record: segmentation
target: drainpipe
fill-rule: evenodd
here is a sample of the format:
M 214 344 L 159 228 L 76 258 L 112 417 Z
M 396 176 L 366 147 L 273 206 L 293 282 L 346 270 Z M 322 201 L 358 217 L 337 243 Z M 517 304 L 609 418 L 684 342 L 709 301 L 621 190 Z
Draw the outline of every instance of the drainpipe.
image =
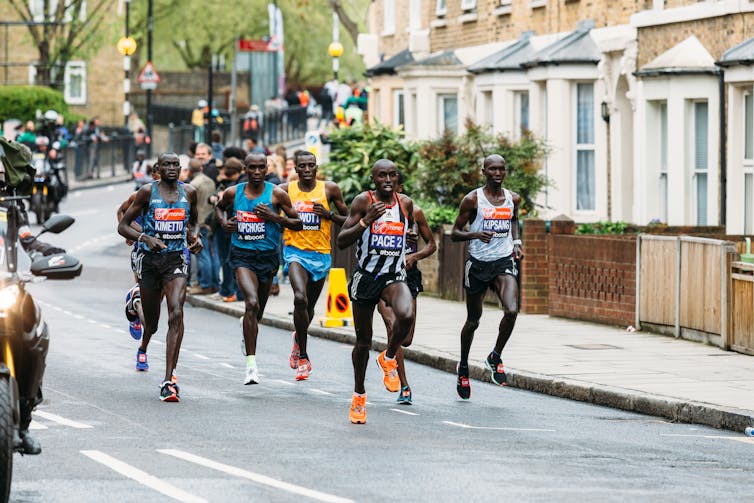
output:
M 719 107 L 720 151 L 720 208 L 719 225 L 726 227 L 727 199 L 727 160 L 726 107 L 726 101 L 725 82 L 724 77 L 725 73 L 723 68 L 719 68 L 718 78 L 719 80 Z

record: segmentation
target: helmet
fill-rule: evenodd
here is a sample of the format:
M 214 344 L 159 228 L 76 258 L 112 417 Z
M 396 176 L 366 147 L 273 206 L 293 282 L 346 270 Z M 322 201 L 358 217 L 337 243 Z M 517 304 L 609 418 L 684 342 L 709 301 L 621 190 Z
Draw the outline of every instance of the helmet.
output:
M 201 98 L 198 102 L 198 107 L 203 108 L 207 106 L 208 104 L 206 100 L 202 99 Z
M 48 121 L 53 122 L 57 120 L 58 114 L 55 110 L 50 109 L 43 114 L 44 118 Z

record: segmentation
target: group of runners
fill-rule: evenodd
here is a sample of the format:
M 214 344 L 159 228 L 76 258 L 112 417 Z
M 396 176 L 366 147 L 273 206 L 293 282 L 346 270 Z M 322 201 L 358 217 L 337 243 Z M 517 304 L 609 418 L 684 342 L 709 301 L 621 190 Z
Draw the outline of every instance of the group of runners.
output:
M 308 380 L 312 367 L 307 345 L 307 332 L 331 265 L 332 222 L 342 225 L 336 241 L 341 250 L 355 244 L 357 264 L 348 285 L 357 337 L 352 353 L 355 385 L 349 415 L 352 424 L 366 423 L 366 395 L 364 384 L 371 344 L 374 311 L 377 307 L 387 328 L 388 346 L 376 357 L 387 391 L 398 392 L 397 403 L 411 405 L 413 397 L 404 366 L 402 348 L 411 345 L 416 321 L 416 299 L 423 286 L 417 262 L 435 253 L 436 244 L 423 212 L 403 191 L 402 177 L 392 160 L 382 159 L 373 164 L 371 175 L 373 188 L 356 196 L 348 209 L 337 183 L 317 179 L 317 160 L 311 152 L 299 151 L 293 156 L 298 180 L 277 186 L 265 181 L 266 155 L 252 152 L 243 161 L 248 181 L 225 189 L 214 210 L 223 230 L 232 236 L 230 261 L 246 304 L 242 323 L 246 368 L 243 384 L 259 384 L 256 351 L 259 321 L 262 317 L 274 277 L 280 266 L 280 242 L 294 295 L 294 331 L 289 364 L 296 372 L 296 380 Z M 154 182 L 142 187 L 120 206 L 118 232 L 134 245 L 131 262 L 137 283 L 127 294 L 126 312 L 132 337 L 141 341 L 136 357 L 136 370 L 148 370 L 147 348 L 158 326 L 162 297 L 167 301 L 168 323 L 165 373 L 160 392 L 161 401 L 176 402 L 181 398 L 175 370 L 183 336 L 183 307 L 186 295 L 188 254 L 201 252 L 196 213 L 196 191 L 179 181 L 180 163 L 176 153 L 162 153 L 158 159 Z M 502 187 L 506 172 L 505 160 L 499 155 L 489 155 L 483 162 L 484 185 L 464 197 L 451 236 L 454 241 L 470 241 L 464 277 L 468 315 L 461 332 L 461 357 L 457 369 L 457 392 L 462 399 L 470 399 L 468 356 L 475 331 L 479 325 L 485 293 L 491 289 L 500 300 L 504 311 L 495 346 L 485 360 L 494 383 L 505 386 L 506 378 L 501 353 L 512 332 L 518 311 L 517 262 L 523 258 L 518 221 L 519 196 Z M 419 248 L 419 235 L 425 244 Z

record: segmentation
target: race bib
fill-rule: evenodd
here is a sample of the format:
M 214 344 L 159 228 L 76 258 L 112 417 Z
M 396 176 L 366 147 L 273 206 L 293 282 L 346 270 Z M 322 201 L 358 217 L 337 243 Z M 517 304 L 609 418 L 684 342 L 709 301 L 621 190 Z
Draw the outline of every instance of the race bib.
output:
M 508 236 L 510 230 L 510 226 L 512 215 L 512 210 L 508 207 L 502 208 L 485 208 L 483 211 L 483 221 L 482 230 L 488 232 L 492 232 L 494 237 L 499 238 Z
M 186 212 L 184 208 L 154 208 L 154 221 L 156 237 L 163 240 L 173 240 L 184 239 L 184 229 L 186 217 Z
M 377 221 L 372 224 L 371 229 L 369 245 L 369 253 L 374 254 L 390 256 L 396 256 L 402 253 L 404 246 L 404 222 Z
M 238 238 L 245 241 L 253 241 L 265 239 L 266 233 L 266 221 L 258 216 L 253 212 L 237 210 L 236 213 L 236 218 L 238 230 Z
M 303 230 L 314 231 L 320 230 L 321 226 L 321 217 L 314 212 L 314 203 L 310 201 L 297 201 L 292 204 L 294 208 L 298 213 L 299 217 L 302 221 L 303 225 Z

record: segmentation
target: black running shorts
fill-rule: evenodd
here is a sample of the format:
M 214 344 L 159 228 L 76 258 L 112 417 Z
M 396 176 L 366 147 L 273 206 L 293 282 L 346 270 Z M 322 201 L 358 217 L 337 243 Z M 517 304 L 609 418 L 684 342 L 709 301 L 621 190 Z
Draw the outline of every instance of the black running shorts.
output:
M 187 278 L 188 274 L 188 267 L 184 251 L 160 253 L 147 252 L 141 249 L 134 253 L 134 259 L 135 271 L 139 280 L 140 286 L 153 290 L 161 291 L 167 283 L 176 278 Z
M 269 282 L 277 273 L 280 262 L 278 249 L 261 251 L 247 249 L 235 246 L 232 246 L 230 256 L 230 265 L 234 270 L 242 267 L 248 269 L 256 275 L 260 284 Z
M 510 275 L 517 279 L 518 271 L 513 255 L 512 255 L 490 262 L 480 261 L 472 257 L 468 258 L 465 264 L 464 287 L 467 293 L 473 295 L 483 293 L 489 288 L 494 290 L 495 286 L 495 280 L 498 276 L 505 275 Z
M 411 294 L 413 298 L 417 298 L 420 292 L 423 292 L 422 274 L 418 267 L 415 267 L 406 271 L 406 282 L 409 287 Z
M 382 291 L 389 285 L 396 282 L 406 282 L 406 274 L 405 270 L 395 273 L 376 276 L 358 267 L 354 272 L 349 284 L 349 294 L 353 303 L 367 306 L 371 305 L 375 305 L 379 302 Z

